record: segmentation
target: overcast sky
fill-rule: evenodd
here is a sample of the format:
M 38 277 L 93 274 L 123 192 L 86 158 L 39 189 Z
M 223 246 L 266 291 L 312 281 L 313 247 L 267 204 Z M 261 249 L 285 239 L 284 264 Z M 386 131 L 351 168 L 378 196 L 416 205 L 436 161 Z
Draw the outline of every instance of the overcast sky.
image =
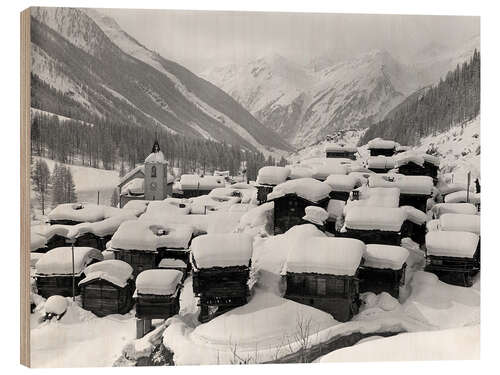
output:
M 100 11 L 114 18 L 123 29 L 147 47 L 156 51 L 165 57 L 178 62 L 198 73 L 209 67 L 224 65 L 231 63 L 239 63 L 275 53 L 288 57 L 298 63 L 303 64 L 318 56 L 330 56 L 334 58 L 346 58 L 373 49 L 384 49 L 403 61 L 409 61 L 414 57 L 416 52 L 433 45 L 453 48 L 480 34 L 478 17 L 435 16 L 366 15 L 315 13 L 267 13 L 245 12 L 191 11 L 101 9 Z

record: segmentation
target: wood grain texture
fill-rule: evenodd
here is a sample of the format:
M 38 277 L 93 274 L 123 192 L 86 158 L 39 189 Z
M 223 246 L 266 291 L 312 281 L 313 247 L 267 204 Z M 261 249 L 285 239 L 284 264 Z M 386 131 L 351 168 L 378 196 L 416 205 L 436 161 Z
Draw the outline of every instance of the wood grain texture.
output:
M 30 9 L 28 8 L 21 13 L 20 18 L 21 39 L 20 42 L 20 79 L 21 83 L 20 114 L 21 121 L 20 128 L 20 198 L 21 205 L 20 210 L 20 226 L 21 230 L 20 243 L 20 331 L 20 364 L 30 367 L 30 328 L 29 324 L 30 318 L 30 284 L 29 280 L 30 254 L 30 143 L 30 67 L 31 60 L 30 51 L 31 46 L 30 39 Z

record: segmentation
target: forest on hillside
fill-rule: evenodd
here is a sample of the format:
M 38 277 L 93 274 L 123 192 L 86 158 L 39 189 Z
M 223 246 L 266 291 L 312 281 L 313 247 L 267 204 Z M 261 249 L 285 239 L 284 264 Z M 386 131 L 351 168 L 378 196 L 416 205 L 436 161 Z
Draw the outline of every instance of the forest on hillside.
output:
M 455 70 L 451 71 L 437 84 L 428 88 L 421 90 L 410 96 L 393 110 L 389 112 L 383 120 L 375 124 L 371 125 L 359 142 L 359 146 L 365 144 L 370 140 L 379 137 L 393 140 L 406 145 L 416 145 L 421 138 L 430 135 L 435 135 L 449 129 L 453 126 L 474 118 L 480 113 L 480 53 L 476 49 L 469 61 L 457 66 Z
M 277 160 L 271 157 L 266 158 L 262 153 L 245 150 L 223 143 L 202 139 L 193 138 L 169 133 L 161 128 L 143 127 L 126 123 L 119 123 L 106 119 L 96 118 L 87 118 L 83 121 L 71 119 L 62 119 L 57 116 L 33 110 L 31 118 L 31 155 L 45 157 L 62 163 L 83 165 L 98 168 L 119 170 L 122 174 L 141 164 L 150 152 L 155 138 L 158 138 L 161 148 L 171 167 L 179 168 L 181 173 L 211 173 L 215 170 L 229 170 L 232 175 L 237 175 L 243 161 L 246 161 L 247 177 L 254 180 L 258 171 L 263 165 L 286 164 L 285 159 Z M 64 100 L 64 96 L 60 94 L 60 100 Z

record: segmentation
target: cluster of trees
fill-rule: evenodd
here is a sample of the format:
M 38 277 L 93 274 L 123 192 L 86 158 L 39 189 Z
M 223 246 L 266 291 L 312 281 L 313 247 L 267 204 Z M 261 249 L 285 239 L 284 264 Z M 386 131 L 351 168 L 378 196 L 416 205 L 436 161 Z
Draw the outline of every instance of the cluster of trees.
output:
M 109 119 L 95 118 L 90 122 L 65 118 L 40 111 L 33 111 L 31 118 L 31 147 L 32 155 L 50 158 L 59 162 L 69 164 L 79 164 L 99 168 L 120 170 L 121 175 L 142 163 L 149 153 L 156 137 L 158 138 L 161 148 L 171 167 L 179 168 L 180 173 L 189 173 L 193 172 L 210 173 L 216 170 L 229 170 L 232 175 L 237 175 L 242 163 L 246 161 L 247 175 L 250 179 L 255 179 L 258 169 L 265 165 L 286 165 L 286 159 L 276 160 L 271 157 L 266 158 L 262 153 L 245 150 L 230 145 L 209 140 L 186 137 L 181 135 L 168 133 L 163 130 L 115 122 Z
M 38 159 L 32 163 L 31 178 L 32 187 L 35 192 L 36 197 L 40 205 L 43 216 L 45 213 L 45 208 L 49 206 L 49 201 L 53 207 L 54 207 L 62 203 L 71 203 L 77 201 L 77 196 L 73 179 L 70 168 L 61 164 L 56 164 L 51 174 L 51 172 L 46 162 L 42 159 Z
M 381 121 L 371 126 L 360 140 L 360 146 L 366 143 L 371 139 L 379 137 L 395 140 L 400 143 L 410 145 L 417 144 L 422 137 L 443 132 L 456 125 L 474 118 L 480 113 L 480 53 L 476 49 L 469 61 L 457 66 L 455 70 L 448 73 L 437 85 L 423 89 L 415 93 L 394 109 Z

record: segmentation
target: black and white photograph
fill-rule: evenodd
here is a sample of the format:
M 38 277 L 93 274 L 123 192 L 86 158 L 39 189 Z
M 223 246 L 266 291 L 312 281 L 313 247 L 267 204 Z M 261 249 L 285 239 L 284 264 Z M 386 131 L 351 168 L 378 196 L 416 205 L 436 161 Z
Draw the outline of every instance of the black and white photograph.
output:
M 481 286 L 481 39 L 480 16 L 293 12 L 30 7 L 21 14 L 26 94 L 24 159 L 26 183 L 24 228 L 27 239 L 20 258 L 26 263 L 24 279 L 25 365 L 36 368 L 214 365 L 451 360 L 476 360 L 480 358 Z

